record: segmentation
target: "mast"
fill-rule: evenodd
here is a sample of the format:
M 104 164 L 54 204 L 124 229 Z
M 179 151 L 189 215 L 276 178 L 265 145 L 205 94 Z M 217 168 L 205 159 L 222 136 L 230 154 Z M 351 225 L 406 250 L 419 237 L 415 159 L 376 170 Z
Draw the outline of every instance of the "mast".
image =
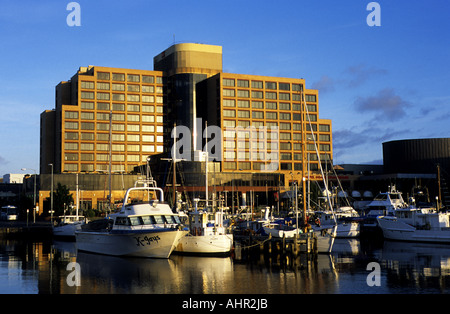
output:
M 207 121 L 205 121 L 205 151 L 204 155 L 205 161 L 205 194 L 206 202 L 205 207 L 207 210 L 208 204 L 208 150 L 207 145 L 208 141 L 207 126 Z
M 173 198 L 172 196 L 173 202 L 173 209 L 176 210 L 177 206 L 176 201 L 176 155 L 177 151 L 176 146 L 176 135 L 177 137 L 176 130 L 176 121 L 174 124 L 174 145 L 173 147 L 174 151 L 172 155 L 173 169 Z

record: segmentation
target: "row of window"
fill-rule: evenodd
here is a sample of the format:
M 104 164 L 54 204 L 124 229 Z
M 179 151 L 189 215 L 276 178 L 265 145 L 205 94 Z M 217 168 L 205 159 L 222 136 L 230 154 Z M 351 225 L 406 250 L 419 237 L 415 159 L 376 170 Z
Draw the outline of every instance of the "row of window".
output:
M 117 121 L 140 122 L 138 121 L 147 122 L 154 122 L 163 123 L 163 115 L 158 115 L 130 114 L 130 113 L 126 115 L 121 113 L 113 113 L 111 116 L 111 121 Z M 77 120 L 80 116 L 81 120 L 94 120 L 109 121 L 110 119 L 110 113 L 103 113 L 97 112 L 96 114 L 93 112 L 81 112 L 81 113 L 74 111 L 66 111 L 64 115 L 65 119 Z
M 252 162 L 236 162 L 230 161 L 232 162 L 223 162 L 223 169 L 226 170 L 258 170 L 275 171 L 279 170 L 286 171 L 293 170 L 302 171 L 302 163 L 286 163 L 282 162 L 278 163 L 274 163 Z M 320 169 L 318 163 L 310 163 L 309 167 L 311 171 L 316 171 Z
M 77 171 L 86 172 L 91 172 L 98 171 L 105 172 L 109 170 L 109 166 L 106 162 L 106 164 L 83 164 L 85 163 L 80 164 L 80 166 L 76 163 L 65 163 L 63 168 L 65 172 L 79 172 Z M 111 167 L 112 172 L 124 172 L 126 171 L 131 172 L 137 164 L 135 164 L 127 165 L 127 170 L 125 170 L 125 165 L 123 164 L 112 164 Z
M 111 151 L 120 152 L 124 152 L 126 147 L 126 151 L 131 152 L 162 152 L 162 145 L 158 145 L 155 151 L 155 145 L 135 144 L 111 144 Z M 64 149 L 67 151 L 72 151 L 70 150 L 76 151 L 80 150 L 85 151 L 109 151 L 109 144 L 99 143 L 96 144 L 92 143 L 84 143 L 68 142 L 64 142 Z
M 122 83 L 96 82 L 96 85 L 94 81 L 81 81 L 80 84 L 81 89 L 95 89 L 95 85 L 97 88 L 97 90 L 127 91 L 130 92 L 138 92 L 142 91 L 144 93 L 155 93 L 155 89 L 157 94 L 163 94 L 163 87 L 161 86 L 146 85 L 128 84 L 126 85 Z
M 291 116 L 291 113 L 280 112 L 278 113 L 276 112 L 252 111 L 250 116 L 250 111 L 242 110 L 237 110 L 237 118 L 242 118 L 265 119 L 263 118 L 274 120 L 290 120 L 301 121 L 301 113 L 293 113 Z M 229 117 L 236 118 L 236 111 L 234 110 L 226 109 L 222 111 L 224 117 Z M 310 114 L 308 118 L 310 121 L 315 122 L 317 121 L 317 114 Z
M 97 79 L 100 80 L 108 80 L 117 81 L 124 82 L 126 78 L 127 83 L 128 82 L 138 82 L 154 84 L 156 81 L 156 84 L 163 84 L 163 78 L 159 76 L 156 76 L 156 80 L 155 81 L 155 76 L 151 75 L 130 74 L 118 73 L 101 72 L 97 72 Z
M 65 153 L 64 158 L 65 161 L 90 161 L 105 162 L 109 162 L 109 154 L 105 154 L 97 153 L 98 154 L 90 153 Z M 146 161 L 147 155 L 142 156 L 140 155 L 134 155 L 130 154 L 126 155 L 120 154 L 112 154 L 110 159 L 114 162 L 125 162 L 125 160 L 128 162 L 133 162 L 138 163 L 142 161 Z
M 88 130 L 109 131 L 110 127 L 110 123 L 80 122 L 82 123 L 77 122 L 65 121 L 65 130 Z M 119 131 L 140 132 L 140 131 L 145 132 L 154 132 L 155 126 L 150 125 L 130 124 L 126 124 L 128 125 L 122 124 L 112 123 L 112 131 Z M 163 132 L 163 126 L 157 125 L 156 128 L 156 132 L 161 133 Z M 147 121 L 147 117 L 141 121 L 148 122 L 152 122 L 152 117 L 154 116 L 149 116 L 148 121 Z M 156 122 L 162 123 L 162 117 L 160 118 L 156 115 Z
M 110 101 L 108 100 L 117 101 L 124 101 L 133 102 L 154 103 L 156 98 L 156 103 L 163 104 L 163 96 L 143 95 L 142 96 L 134 94 L 127 94 L 125 98 L 125 94 L 113 93 L 112 94 L 103 92 L 97 92 L 81 91 L 81 99 L 90 100 L 96 100 L 94 99 L 105 101 Z
M 263 89 L 263 88 L 272 90 L 295 91 L 302 91 L 303 89 L 302 84 L 294 83 L 289 83 L 277 82 L 267 81 L 265 82 L 257 80 L 253 80 L 251 81 L 243 79 L 237 79 L 223 78 L 222 82 L 223 86 L 249 88 L 250 86 L 254 89 Z
M 261 109 L 278 110 L 276 109 L 283 110 L 289 110 L 298 111 L 302 111 L 301 104 L 297 104 L 293 103 L 291 107 L 291 103 L 283 103 L 257 101 L 252 100 L 251 102 L 247 100 L 239 100 L 229 99 L 223 99 L 223 107 L 236 107 L 236 102 L 238 108 L 244 108 Z M 317 105 L 313 104 L 307 104 L 307 108 L 308 112 L 317 112 Z
M 146 142 L 155 142 L 155 138 L 157 142 L 163 142 L 162 135 L 150 135 L 128 134 L 126 135 L 122 133 L 113 133 L 111 137 L 112 137 L 112 142 L 124 142 L 125 140 L 133 142 L 139 141 Z M 78 132 L 65 132 L 65 140 L 79 140 L 79 139 L 83 140 L 92 141 L 96 140 L 99 141 L 109 141 L 109 133 L 88 133 L 82 132 L 80 137 Z
M 300 94 L 294 94 L 286 93 L 278 92 L 280 93 L 274 92 L 267 92 L 259 91 L 251 90 L 253 91 L 245 90 L 223 89 L 223 97 L 232 97 L 245 98 L 262 99 L 279 100 L 290 101 L 294 101 L 301 102 L 302 100 Z M 316 95 L 305 95 L 306 102 L 316 102 L 317 100 Z
M 128 104 L 126 105 L 122 103 L 112 103 L 112 111 L 125 111 L 125 110 L 133 112 L 140 112 L 141 110 L 145 113 L 152 113 L 154 112 L 159 113 L 163 113 L 163 106 L 156 106 L 156 112 L 155 110 L 155 106 L 153 105 Z M 101 102 L 93 103 L 95 102 L 88 102 L 82 101 L 80 104 L 81 109 L 90 110 L 94 110 L 97 106 L 97 110 L 101 110 L 110 111 L 110 104 Z

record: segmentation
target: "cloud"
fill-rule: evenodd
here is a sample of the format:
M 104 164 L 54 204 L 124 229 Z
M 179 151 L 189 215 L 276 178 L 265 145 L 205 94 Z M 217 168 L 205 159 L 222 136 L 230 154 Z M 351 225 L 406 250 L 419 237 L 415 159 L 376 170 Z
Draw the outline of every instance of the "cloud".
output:
M 325 75 L 321 77 L 319 81 L 314 82 L 311 86 L 312 89 L 316 89 L 320 91 L 322 93 L 333 91 L 334 91 L 335 83 L 334 79 L 331 78 L 327 75 Z
M 356 110 L 362 113 L 370 112 L 379 113 L 374 119 L 379 119 L 391 121 L 395 121 L 400 119 L 406 115 L 406 108 L 410 106 L 410 104 L 399 96 L 395 94 L 394 90 L 390 88 L 386 88 L 380 91 L 375 96 L 363 97 L 359 97 L 355 100 L 354 105 Z
M 388 74 L 387 70 L 374 67 L 369 67 L 363 63 L 358 65 L 350 66 L 343 72 L 350 77 L 346 79 L 347 83 L 347 86 L 352 88 L 357 87 L 361 85 L 367 81 L 375 76 Z
M 407 134 L 409 130 L 407 129 L 400 129 L 386 128 L 382 127 L 367 127 L 359 131 L 355 131 L 347 129 L 338 130 L 333 132 L 333 143 L 334 149 L 348 149 L 353 148 L 364 145 L 369 144 L 381 145 L 383 142 L 391 140 L 398 137 L 403 134 Z

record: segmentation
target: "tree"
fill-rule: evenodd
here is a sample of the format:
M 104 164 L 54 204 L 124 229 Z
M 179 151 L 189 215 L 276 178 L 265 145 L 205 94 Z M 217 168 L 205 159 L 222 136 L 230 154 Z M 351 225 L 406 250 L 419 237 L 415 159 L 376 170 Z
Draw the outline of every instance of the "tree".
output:
M 61 185 L 63 184 L 59 183 L 58 182 L 56 190 L 53 193 L 53 204 L 55 213 L 53 214 L 56 216 L 60 216 L 64 214 L 64 207 L 74 203 L 74 201 L 72 195 L 71 196 L 70 191 L 66 185 Z

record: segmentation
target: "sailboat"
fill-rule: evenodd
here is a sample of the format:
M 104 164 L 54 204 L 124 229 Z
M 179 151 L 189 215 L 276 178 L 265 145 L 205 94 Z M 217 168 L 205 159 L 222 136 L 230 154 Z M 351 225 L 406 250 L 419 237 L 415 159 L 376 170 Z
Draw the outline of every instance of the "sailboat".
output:
M 219 211 L 212 213 L 207 211 L 208 207 L 208 154 L 207 151 L 203 154 L 205 161 L 205 186 L 206 204 L 205 211 L 198 211 L 198 203 L 199 199 L 194 199 L 194 211 L 189 213 L 188 212 L 189 224 L 189 233 L 181 239 L 175 249 L 175 253 L 195 255 L 227 255 L 231 253 L 233 246 L 233 234 L 228 233 L 227 229 L 224 225 L 224 217 L 223 208 Z M 173 155 L 173 162 L 175 167 L 176 158 L 175 152 Z
M 79 200 L 78 177 L 78 173 L 76 176 L 76 215 L 67 215 L 59 216 L 57 221 L 55 225 L 53 225 L 53 236 L 59 238 L 63 238 L 69 240 L 75 240 L 75 233 L 77 230 L 81 230 L 81 226 L 87 222 L 86 217 L 79 215 Z

